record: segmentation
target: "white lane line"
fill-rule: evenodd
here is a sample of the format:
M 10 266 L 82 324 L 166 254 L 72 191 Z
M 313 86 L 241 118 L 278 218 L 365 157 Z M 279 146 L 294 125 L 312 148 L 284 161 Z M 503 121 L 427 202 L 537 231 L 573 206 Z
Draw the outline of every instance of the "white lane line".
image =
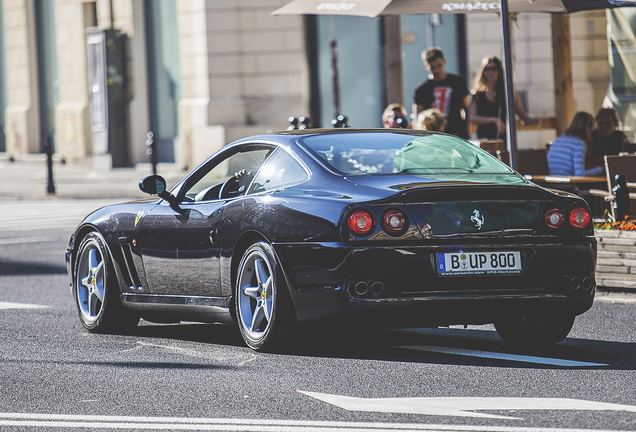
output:
M 28 231 L 57 230 L 55 229 L 64 230 L 68 230 L 70 235 L 73 229 L 78 226 L 79 222 L 77 220 L 73 221 L 34 221 L 31 223 L 23 223 L 19 225 L 12 226 L 7 224 L 2 224 L 3 231 L 7 231 L 20 232 Z
M 11 302 L 4 302 L 0 301 L 0 310 L 7 309 L 32 309 L 43 308 L 47 308 L 50 306 L 21 303 Z
M 115 430 L 121 429 L 226 431 L 283 432 L 357 432 L 365 431 L 382 432 L 406 431 L 439 432 L 617 432 L 608 430 L 571 428 L 544 428 L 495 426 L 426 424 L 404 423 L 390 423 L 280 420 L 248 419 L 181 418 L 159 417 L 90 416 L 84 415 L 39 414 L 19 413 L 0 413 L 0 426 L 12 426 L 37 428 L 87 428 Z
M 298 390 L 298 392 L 348 411 L 374 412 L 444 416 L 521 420 L 520 418 L 479 412 L 477 411 L 511 411 L 515 412 L 528 410 L 551 411 L 612 411 L 636 413 L 636 406 L 565 398 L 465 397 L 413 397 L 391 398 L 368 398 L 309 392 Z
M 58 241 L 60 238 L 48 237 L 31 237 L 27 238 L 18 238 L 4 239 L 0 239 L 0 245 L 6 245 L 17 244 L 30 243 L 49 242 Z
M 400 346 L 399 348 L 439 353 L 472 357 L 502 360 L 538 364 L 567 367 L 593 367 L 608 366 L 608 364 L 595 363 L 560 359 L 502 353 L 446 347 L 426 346 Z

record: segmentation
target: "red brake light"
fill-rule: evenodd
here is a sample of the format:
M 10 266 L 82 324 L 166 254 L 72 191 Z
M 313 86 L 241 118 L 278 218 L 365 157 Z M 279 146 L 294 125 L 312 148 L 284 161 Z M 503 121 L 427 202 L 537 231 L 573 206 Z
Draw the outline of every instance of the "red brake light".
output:
M 569 218 L 569 222 L 571 226 L 577 229 L 582 229 L 586 228 L 589 224 L 591 220 L 591 216 L 589 212 L 585 208 L 581 207 L 576 207 L 570 211 Z
M 544 217 L 545 222 L 548 227 L 555 229 L 560 228 L 564 224 L 565 220 L 565 216 L 562 210 L 558 208 L 554 207 L 547 210 Z
M 367 211 L 363 210 L 357 210 L 350 214 L 347 220 L 347 226 L 350 231 L 354 234 L 363 236 L 369 234 L 373 230 L 375 223 L 373 216 Z
M 390 209 L 383 214 L 382 221 L 382 227 L 388 234 L 393 235 L 398 235 L 404 232 L 407 222 L 405 214 L 401 211 L 397 209 Z

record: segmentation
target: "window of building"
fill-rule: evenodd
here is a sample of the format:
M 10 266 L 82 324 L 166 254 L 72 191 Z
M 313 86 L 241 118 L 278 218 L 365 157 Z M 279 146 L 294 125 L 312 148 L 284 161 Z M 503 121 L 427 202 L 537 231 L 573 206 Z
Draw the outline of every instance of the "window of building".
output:
M 174 140 L 178 135 L 178 106 L 181 90 L 179 54 L 176 0 L 154 0 L 145 2 L 147 34 L 148 68 L 150 108 L 150 122 L 153 132 L 160 162 L 174 162 Z

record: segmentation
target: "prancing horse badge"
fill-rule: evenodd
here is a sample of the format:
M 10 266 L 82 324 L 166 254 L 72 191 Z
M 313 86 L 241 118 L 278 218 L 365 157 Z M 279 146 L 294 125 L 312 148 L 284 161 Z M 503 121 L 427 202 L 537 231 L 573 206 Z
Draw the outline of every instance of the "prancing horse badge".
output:
M 474 223 L 477 228 L 479 231 L 484 223 L 484 216 L 478 211 L 480 210 L 475 209 L 471 217 L 471 221 Z

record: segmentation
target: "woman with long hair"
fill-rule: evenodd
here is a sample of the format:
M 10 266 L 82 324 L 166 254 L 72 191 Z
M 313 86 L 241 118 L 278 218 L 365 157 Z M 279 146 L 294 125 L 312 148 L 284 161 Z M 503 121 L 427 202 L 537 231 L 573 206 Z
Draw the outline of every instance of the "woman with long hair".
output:
M 574 176 L 597 176 L 602 174 L 604 169 L 601 165 L 590 169 L 586 169 L 585 164 L 585 158 L 588 144 L 591 140 L 591 135 L 595 125 L 595 120 L 591 113 L 584 112 L 577 112 L 568 127 L 561 136 L 556 139 L 551 146 L 548 155 L 548 162 L 551 175 Z
M 495 56 L 488 56 L 483 59 L 473 86 L 473 96 L 469 118 L 471 123 L 477 125 L 477 134 L 479 138 L 499 139 L 506 135 L 506 113 L 503 68 L 501 60 Z M 517 94 L 515 92 L 515 111 L 525 124 L 539 124 L 539 119 L 526 113 Z

